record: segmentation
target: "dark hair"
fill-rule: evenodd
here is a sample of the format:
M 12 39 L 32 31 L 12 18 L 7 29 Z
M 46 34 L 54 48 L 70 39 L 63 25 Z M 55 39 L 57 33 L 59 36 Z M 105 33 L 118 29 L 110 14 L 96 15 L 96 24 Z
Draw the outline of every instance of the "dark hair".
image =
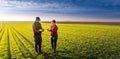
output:
M 40 18 L 38 17 L 36 17 L 36 20 L 40 20 Z
M 53 23 L 56 23 L 56 20 L 52 20 Z

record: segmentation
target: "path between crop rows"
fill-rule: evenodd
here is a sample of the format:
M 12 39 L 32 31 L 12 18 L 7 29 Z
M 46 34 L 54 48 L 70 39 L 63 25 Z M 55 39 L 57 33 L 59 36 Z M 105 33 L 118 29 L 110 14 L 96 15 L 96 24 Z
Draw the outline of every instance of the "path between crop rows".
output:
M 13 57 L 11 52 L 13 49 L 17 49 L 15 48 L 11 48 L 12 45 L 10 44 L 13 43 L 9 40 L 12 40 L 15 42 L 16 46 L 18 46 L 19 51 L 22 53 L 22 57 L 27 58 L 36 59 L 37 55 L 36 56 L 35 51 L 31 51 L 30 48 L 29 48 L 25 45 L 29 44 L 32 48 L 33 49 L 34 48 L 34 44 L 21 33 L 19 33 L 21 32 L 17 30 L 9 24 L 7 24 L 3 26 L 0 30 L 0 35 L 1 33 L 0 40 L 0 41 L 5 38 L 2 38 L 4 34 L 5 36 L 6 34 L 7 40 L 8 48 L 7 46 L 8 54 L 8 59 L 12 59 Z M 49 56 L 50 55 L 45 52 L 43 52 L 44 57 L 48 59 L 53 59 L 53 57 Z M 25 52 L 24 51 L 27 51 L 27 54 L 29 54 L 29 56 L 26 56 Z M 12 39 L 11 39 L 10 35 L 11 33 L 11 36 L 14 38 Z M 3 32 L 7 31 L 7 33 L 5 33 Z M 22 38 L 22 39 L 21 40 L 21 38 Z M 24 49 L 25 50 L 23 50 L 23 49 Z M 16 57 L 17 57 L 17 56 L 16 55 Z

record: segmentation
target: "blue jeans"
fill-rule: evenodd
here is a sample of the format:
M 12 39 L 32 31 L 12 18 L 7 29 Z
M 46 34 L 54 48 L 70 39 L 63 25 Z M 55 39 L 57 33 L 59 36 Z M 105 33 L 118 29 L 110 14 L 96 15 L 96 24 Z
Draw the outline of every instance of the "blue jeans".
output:
M 51 44 L 52 48 L 55 48 L 56 50 L 57 40 L 58 36 L 52 36 L 51 39 Z

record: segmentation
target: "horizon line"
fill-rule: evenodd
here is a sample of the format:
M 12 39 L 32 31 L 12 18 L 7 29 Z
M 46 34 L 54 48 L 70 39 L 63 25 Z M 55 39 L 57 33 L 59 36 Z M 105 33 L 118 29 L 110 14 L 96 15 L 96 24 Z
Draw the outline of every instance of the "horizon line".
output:
M 70 22 L 78 23 L 83 22 L 115 22 L 120 23 L 120 21 L 112 21 L 114 20 L 110 21 L 109 20 L 107 21 L 56 21 L 59 22 L 64 22 L 62 23 L 67 22 L 69 23 Z M 0 22 L 35 22 L 33 21 L 29 20 L 31 21 L 27 21 L 25 20 L 26 21 L 21 20 L 17 20 L 11 21 L 13 20 L 8 21 L 10 20 L 5 21 L 1 21 L 0 19 Z M 48 23 L 52 21 L 39 21 L 42 22 L 48 22 Z

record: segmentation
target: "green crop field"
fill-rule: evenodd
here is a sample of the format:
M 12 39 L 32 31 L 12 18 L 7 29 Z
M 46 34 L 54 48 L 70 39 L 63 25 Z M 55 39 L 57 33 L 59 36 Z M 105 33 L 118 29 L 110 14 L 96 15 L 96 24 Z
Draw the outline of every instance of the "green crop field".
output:
M 58 36 L 57 47 L 57 51 L 56 53 L 52 53 L 52 51 L 50 43 L 50 33 L 45 29 L 48 29 L 49 28 L 51 24 L 49 23 L 42 23 L 42 27 L 43 27 L 45 31 L 42 34 L 42 50 L 45 54 L 38 55 L 35 53 L 34 46 L 34 41 L 32 29 L 32 23 L 34 22 L 0 22 L 0 59 L 49 59 L 47 58 L 52 59 L 119 59 L 120 57 L 120 26 L 118 25 L 110 25 L 86 24 L 57 24 L 59 28 L 58 33 L 59 33 Z

